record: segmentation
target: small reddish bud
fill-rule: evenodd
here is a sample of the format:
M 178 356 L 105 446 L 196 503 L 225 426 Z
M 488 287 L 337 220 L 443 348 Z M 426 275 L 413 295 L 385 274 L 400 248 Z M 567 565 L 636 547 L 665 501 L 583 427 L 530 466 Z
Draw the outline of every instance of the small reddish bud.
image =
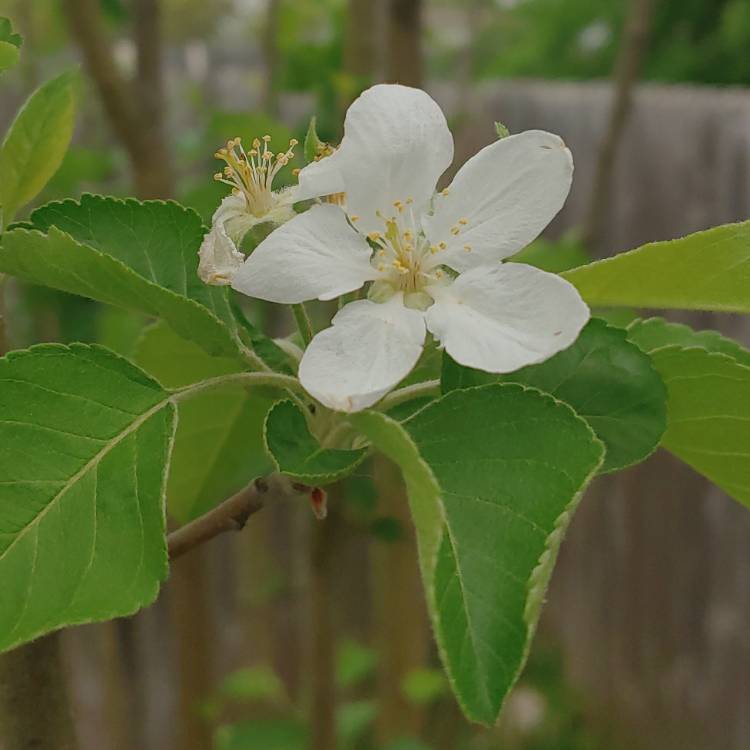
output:
M 321 488 L 312 488 L 309 498 L 310 497 L 311 506 L 316 519 L 323 520 L 327 517 L 327 493 Z

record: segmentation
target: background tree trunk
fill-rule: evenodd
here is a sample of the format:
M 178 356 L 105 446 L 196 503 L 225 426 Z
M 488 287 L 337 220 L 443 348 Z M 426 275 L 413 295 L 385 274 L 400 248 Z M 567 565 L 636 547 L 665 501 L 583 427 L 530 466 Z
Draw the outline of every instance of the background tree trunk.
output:
M 385 457 L 377 455 L 373 458 L 373 469 L 379 498 L 378 513 L 397 520 L 400 530 L 400 538 L 390 541 L 373 541 L 372 552 L 375 605 L 374 631 L 378 655 L 377 692 L 379 710 L 376 729 L 378 742 L 384 745 L 406 736 L 418 736 L 422 718 L 421 713 L 407 699 L 402 690 L 403 681 L 411 671 L 426 666 L 429 642 L 425 635 L 429 630 L 422 585 L 418 567 L 415 533 L 409 509 L 407 494 L 399 469 Z
M 74 750 L 78 747 L 67 698 L 67 688 L 60 656 L 60 637 L 58 633 L 53 633 L 0 656 L 0 746 L 5 750 Z
M 212 746 L 212 732 L 209 724 L 202 715 L 201 708 L 210 695 L 213 685 L 213 664 L 210 656 L 216 635 L 213 628 L 211 607 L 208 595 L 208 573 L 207 564 L 211 546 L 204 546 L 193 550 L 173 563 L 169 585 L 169 595 L 172 630 L 176 639 L 176 651 L 179 698 L 178 721 L 175 731 L 177 736 L 175 747 L 181 750 L 205 750 Z
M 387 10 L 386 33 L 388 55 L 386 59 L 385 79 L 389 82 L 394 82 L 416 87 L 421 86 L 423 81 L 422 30 L 422 0 L 387 0 Z
M 615 167 L 617 153 L 632 105 L 632 94 L 640 73 L 646 51 L 651 22 L 653 0 L 629 0 L 628 13 L 613 74 L 613 97 L 608 125 L 600 149 L 591 192 L 591 202 L 583 225 L 582 239 L 586 247 L 593 248 L 600 237 L 603 219 L 611 191 L 612 174 Z
M 172 176 L 163 134 L 162 118 L 165 107 L 162 98 L 160 19 L 158 0 L 134 0 L 135 39 L 138 53 L 136 82 L 127 81 L 116 66 L 98 0 L 62 0 L 66 18 L 72 35 L 80 47 L 88 73 L 94 84 L 113 133 L 128 155 L 131 165 L 136 193 L 142 198 L 170 197 L 173 192 Z

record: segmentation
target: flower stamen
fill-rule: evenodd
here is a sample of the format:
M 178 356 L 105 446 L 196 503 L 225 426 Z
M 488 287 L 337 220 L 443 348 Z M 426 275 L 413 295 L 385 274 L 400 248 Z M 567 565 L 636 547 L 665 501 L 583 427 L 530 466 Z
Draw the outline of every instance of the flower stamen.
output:
M 287 151 L 275 153 L 269 149 L 270 135 L 264 135 L 262 139 L 254 138 L 250 151 L 245 151 L 240 138 L 230 139 L 224 148 L 219 149 L 215 154 L 215 158 L 225 162 L 226 166 L 221 173 L 215 173 L 214 179 L 230 186 L 236 195 L 244 195 L 248 211 L 258 217 L 265 216 L 273 207 L 272 183 L 279 171 L 289 163 L 294 156 L 294 149 L 298 144 L 297 139 L 290 139 Z

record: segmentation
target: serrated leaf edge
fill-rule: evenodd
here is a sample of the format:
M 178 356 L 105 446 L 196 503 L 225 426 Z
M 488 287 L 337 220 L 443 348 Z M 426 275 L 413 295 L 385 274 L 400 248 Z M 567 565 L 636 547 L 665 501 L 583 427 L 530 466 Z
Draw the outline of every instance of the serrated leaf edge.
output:
M 586 420 L 579 415 L 570 405 L 548 393 L 527 385 L 515 383 L 491 383 L 459 390 L 463 392 L 485 390 L 494 388 L 511 389 L 534 392 L 557 407 L 567 411 L 586 428 L 593 444 L 600 448 L 599 458 L 583 481 L 580 488 L 557 519 L 554 529 L 545 539 L 545 548 L 530 576 L 527 586 L 527 600 L 524 613 L 527 635 L 521 661 L 511 683 L 511 688 L 518 680 L 525 667 L 534 637 L 544 595 L 547 589 L 564 536 L 574 512 L 591 480 L 595 477 L 604 459 L 606 448 Z M 484 724 L 466 704 L 458 691 L 438 626 L 437 613 L 434 609 L 434 568 L 440 544 L 436 548 L 430 583 L 430 607 L 435 619 L 432 625 L 439 653 L 454 694 L 465 715 L 470 718 Z M 442 502 L 442 492 L 430 469 L 431 474 L 439 491 L 438 500 L 442 514 L 441 540 L 446 527 L 445 514 Z M 456 391 L 451 391 L 425 406 L 418 414 L 436 406 Z M 496 723 L 512 690 L 508 689 L 496 711 L 494 722 Z M 413 444 L 418 455 L 418 448 L 412 439 Z
M 101 616 L 86 618 L 75 618 L 63 624 L 50 629 L 45 625 L 34 630 L 30 635 L 11 641 L 0 650 L 1 654 L 49 633 L 58 631 L 67 627 L 105 621 L 117 618 L 128 617 L 149 606 L 156 600 L 162 584 L 168 576 L 169 568 L 167 557 L 166 528 L 166 501 L 167 483 L 179 416 L 176 407 L 171 401 L 172 393 L 168 397 L 147 412 L 134 427 L 121 433 L 111 447 L 114 447 L 163 408 L 169 409 L 171 413 L 171 433 L 169 437 L 165 454 L 166 458 L 162 472 L 160 494 L 162 527 L 165 532 L 162 545 L 164 564 L 161 577 L 153 586 L 142 602 L 131 608 L 110 611 Z M 33 346 L 27 349 L 8 352 L 0 360 L 10 361 L 45 351 L 68 351 L 73 352 L 77 349 L 86 349 L 103 351 L 113 358 L 122 361 L 135 370 L 140 372 L 158 388 L 164 390 L 158 382 L 127 359 L 103 346 L 78 343 L 67 345 L 51 343 L 46 343 Z M 47 507 L 67 490 L 67 486 L 57 494 Z M 0 556 L 1 561 L 16 541 L 16 539 Z M 35 523 L 47 511 L 46 507 L 31 523 Z M 98 455 L 99 461 L 112 448 L 108 448 L 106 452 L 100 451 Z M 89 461 L 83 469 L 87 470 L 94 464 Z M 75 476 L 83 475 L 78 471 Z
M 209 317 L 213 323 L 226 332 L 227 339 L 233 346 L 233 351 L 223 350 L 209 351 L 198 342 L 194 342 L 212 356 L 220 356 L 237 357 L 239 361 L 244 362 L 240 345 L 228 327 L 207 307 L 189 297 L 179 294 L 150 280 L 139 274 L 128 265 L 111 255 L 101 251 L 89 244 L 79 242 L 69 234 L 52 225 L 47 233 L 37 229 L 16 228 L 5 233 L 3 237 L 30 235 L 37 235 L 42 238 L 49 237 L 61 237 L 77 246 L 85 248 L 100 257 L 103 263 L 110 263 L 120 271 L 124 272 L 164 294 L 189 304 Z M 102 299 L 101 296 L 97 297 L 92 296 L 89 298 L 117 307 L 121 306 Z M 172 324 L 156 312 L 150 309 L 149 313 L 163 320 L 168 325 L 173 328 Z M 2 256 L 3 242 L 0 238 L 0 264 Z M 77 296 L 87 296 L 78 294 Z

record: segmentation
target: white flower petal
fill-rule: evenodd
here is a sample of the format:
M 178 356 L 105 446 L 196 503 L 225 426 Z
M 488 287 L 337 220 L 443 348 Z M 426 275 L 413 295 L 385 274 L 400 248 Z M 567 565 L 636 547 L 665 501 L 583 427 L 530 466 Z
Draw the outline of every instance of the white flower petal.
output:
M 413 199 L 413 210 L 420 213 L 433 193 L 438 179 L 453 160 L 453 140 L 444 115 L 435 101 L 423 91 L 399 85 L 381 84 L 368 89 L 349 107 L 345 122 L 345 134 L 340 148 L 335 155 L 321 162 L 332 160 L 328 167 L 337 169 L 341 176 L 349 214 L 358 216 L 357 228 L 364 233 L 385 229 L 376 215 L 377 210 L 389 216 L 395 213 L 394 202 Z
M 231 287 L 249 296 L 277 303 L 293 304 L 313 299 L 328 300 L 361 287 L 365 281 L 375 278 L 376 273 L 370 264 L 371 249 L 367 243 L 347 222 L 344 212 L 335 205 L 315 206 L 279 227 L 260 243 L 233 278 Z
M 303 200 L 335 194 L 344 192 L 345 188 L 340 168 L 341 152 L 337 151 L 333 154 L 323 158 L 319 161 L 310 163 L 299 172 L 298 179 L 297 195 L 296 200 Z
M 425 336 L 424 316 L 417 311 L 405 308 L 399 294 L 385 303 L 375 303 L 368 300 L 361 300 L 348 304 L 334 317 L 332 326 L 316 335 L 305 352 L 299 368 L 299 378 L 306 390 L 323 404 L 335 410 L 353 412 L 369 407 L 380 399 L 411 371 L 421 354 Z
M 569 192 L 573 173 L 572 155 L 558 136 L 542 131 L 526 131 L 500 140 L 481 150 L 460 169 L 448 190 L 448 194 L 436 197 L 434 215 L 425 217 L 423 223 L 427 235 L 433 244 L 444 240 L 449 246 L 441 255 L 442 261 L 459 272 L 478 265 L 495 262 L 514 254 L 536 238 L 563 206 Z M 454 236 L 451 232 L 452 227 L 459 227 L 459 234 Z M 458 224 L 462 220 L 468 221 L 465 225 Z
M 571 345 L 589 318 L 589 310 L 574 287 L 560 277 L 523 264 L 506 263 L 499 265 L 475 268 L 461 275 L 449 286 L 433 290 L 437 302 L 426 312 L 427 327 L 444 346 L 449 355 L 462 365 L 495 373 L 507 373 L 528 365 L 541 362 Z
M 229 285 L 237 271 L 241 268 L 246 256 L 238 251 L 233 241 L 227 234 L 223 224 L 219 223 L 214 225 L 211 230 L 204 238 L 199 251 L 198 275 L 204 283 L 215 285 Z

